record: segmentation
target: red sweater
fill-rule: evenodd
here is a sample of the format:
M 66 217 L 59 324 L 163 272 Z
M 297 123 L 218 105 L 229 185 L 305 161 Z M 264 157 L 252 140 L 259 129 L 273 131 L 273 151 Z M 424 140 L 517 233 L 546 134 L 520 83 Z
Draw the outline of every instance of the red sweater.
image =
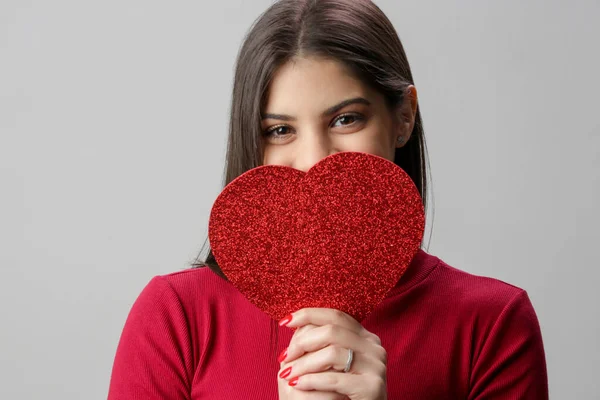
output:
M 473 275 L 451 267 L 438 258 L 419 250 L 405 274 L 384 300 L 362 323 L 365 328 L 379 336 L 388 354 L 387 375 L 388 400 L 456 399 L 548 399 L 546 362 L 539 323 L 527 293 L 522 289 L 495 279 Z M 225 400 L 238 399 L 254 400 L 277 399 L 277 374 L 279 367 L 276 357 L 288 344 L 294 332 L 289 328 L 276 326 L 268 316 L 249 302 L 229 283 L 207 268 L 197 268 L 154 277 L 140 294 L 129 313 L 116 353 L 108 396 L 109 400 L 126 399 L 199 399 Z

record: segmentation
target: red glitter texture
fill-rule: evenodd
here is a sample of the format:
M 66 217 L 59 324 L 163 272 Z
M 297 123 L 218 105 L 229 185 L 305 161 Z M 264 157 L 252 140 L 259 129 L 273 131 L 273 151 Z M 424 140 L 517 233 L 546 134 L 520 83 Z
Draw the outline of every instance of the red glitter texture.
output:
M 215 259 L 228 279 L 247 299 L 276 320 L 303 307 L 324 307 L 342 310 L 361 322 L 384 298 L 401 277 L 420 246 L 425 222 L 422 200 L 412 180 L 400 167 L 384 158 L 361 152 L 340 152 L 323 158 L 306 173 L 286 166 L 265 165 L 254 168 L 239 176 L 224 188 L 213 204 L 209 220 L 209 239 Z

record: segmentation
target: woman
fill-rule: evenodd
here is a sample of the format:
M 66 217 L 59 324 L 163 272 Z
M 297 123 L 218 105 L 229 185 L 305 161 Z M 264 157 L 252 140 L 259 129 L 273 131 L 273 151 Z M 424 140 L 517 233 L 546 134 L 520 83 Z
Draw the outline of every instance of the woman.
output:
M 124 328 L 115 359 L 109 393 L 109 399 L 404 399 L 544 399 L 548 398 L 546 364 L 538 320 L 526 291 L 499 280 L 472 275 L 452 267 L 420 249 L 401 279 L 382 303 L 361 323 L 344 313 L 325 308 L 298 310 L 277 324 L 251 304 L 226 280 L 210 250 L 204 266 L 153 278 L 135 302 Z M 329 0 L 313 1 L 285 0 L 273 4 L 253 25 L 238 56 L 232 102 L 227 163 L 226 184 L 244 172 L 259 165 L 283 165 L 306 171 L 326 156 L 341 151 L 360 151 L 384 157 L 402 167 L 414 181 L 426 205 L 426 179 L 425 144 L 415 85 L 404 50 L 391 23 L 376 5 L 366 0 Z

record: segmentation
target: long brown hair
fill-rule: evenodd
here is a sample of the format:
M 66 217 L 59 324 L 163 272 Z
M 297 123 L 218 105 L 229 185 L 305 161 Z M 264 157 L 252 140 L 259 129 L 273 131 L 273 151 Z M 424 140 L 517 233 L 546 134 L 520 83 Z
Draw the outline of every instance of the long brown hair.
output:
M 390 109 L 403 102 L 407 87 L 414 82 L 407 58 L 400 40 L 392 24 L 379 7 L 369 0 L 280 0 L 272 5 L 256 19 L 246 36 L 237 58 L 230 114 L 229 133 L 223 187 L 248 170 L 261 165 L 263 156 L 262 148 L 260 115 L 265 102 L 269 84 L 276 70 L 293 57 L 314 55 L 334 59 L 344 64 L 363 82 L 383 94 Z M 395 150 L 394 162 L 410 176 L 420 192 L 425 207 L 427 207 L 427 154 L 420 111 L 417 109 L 413 131 L 407 144 Z M 200 259 L 203 249 L 191 265 L 195 267 L 207 266 L 221 277 L 226 279 L 218 265 L 206 238 L 203 248 L 208 247 L 208 254 L 204 262 Z

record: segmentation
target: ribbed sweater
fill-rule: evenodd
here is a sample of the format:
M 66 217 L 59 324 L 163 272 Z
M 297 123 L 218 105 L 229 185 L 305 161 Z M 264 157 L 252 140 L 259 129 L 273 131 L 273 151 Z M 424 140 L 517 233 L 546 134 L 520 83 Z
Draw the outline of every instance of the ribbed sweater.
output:
M 540 326 L 532 304 L 525 290 L 497 279 L 474 275 L 453 267 L 419 249 L 406 272 L 385 298 L 361 323 L 368 330 L 378 335 L 387 353 L 387 387 L 389 400 L 460 399 L 478 400 L 507 399 L 543 400 L 548 398 L 547 370 Z M 290 328 L 280 327 L 266 314 L 252 304 L 230 283 L 207 268 L 194 268 L 153 277 L 139 295 L 128 315 L 118 344 L 110 382 L 108 399 L 162 399 L 263 400 L 278 399 L 277 389 L 278 355 L 288 344 L 293 334 Z

